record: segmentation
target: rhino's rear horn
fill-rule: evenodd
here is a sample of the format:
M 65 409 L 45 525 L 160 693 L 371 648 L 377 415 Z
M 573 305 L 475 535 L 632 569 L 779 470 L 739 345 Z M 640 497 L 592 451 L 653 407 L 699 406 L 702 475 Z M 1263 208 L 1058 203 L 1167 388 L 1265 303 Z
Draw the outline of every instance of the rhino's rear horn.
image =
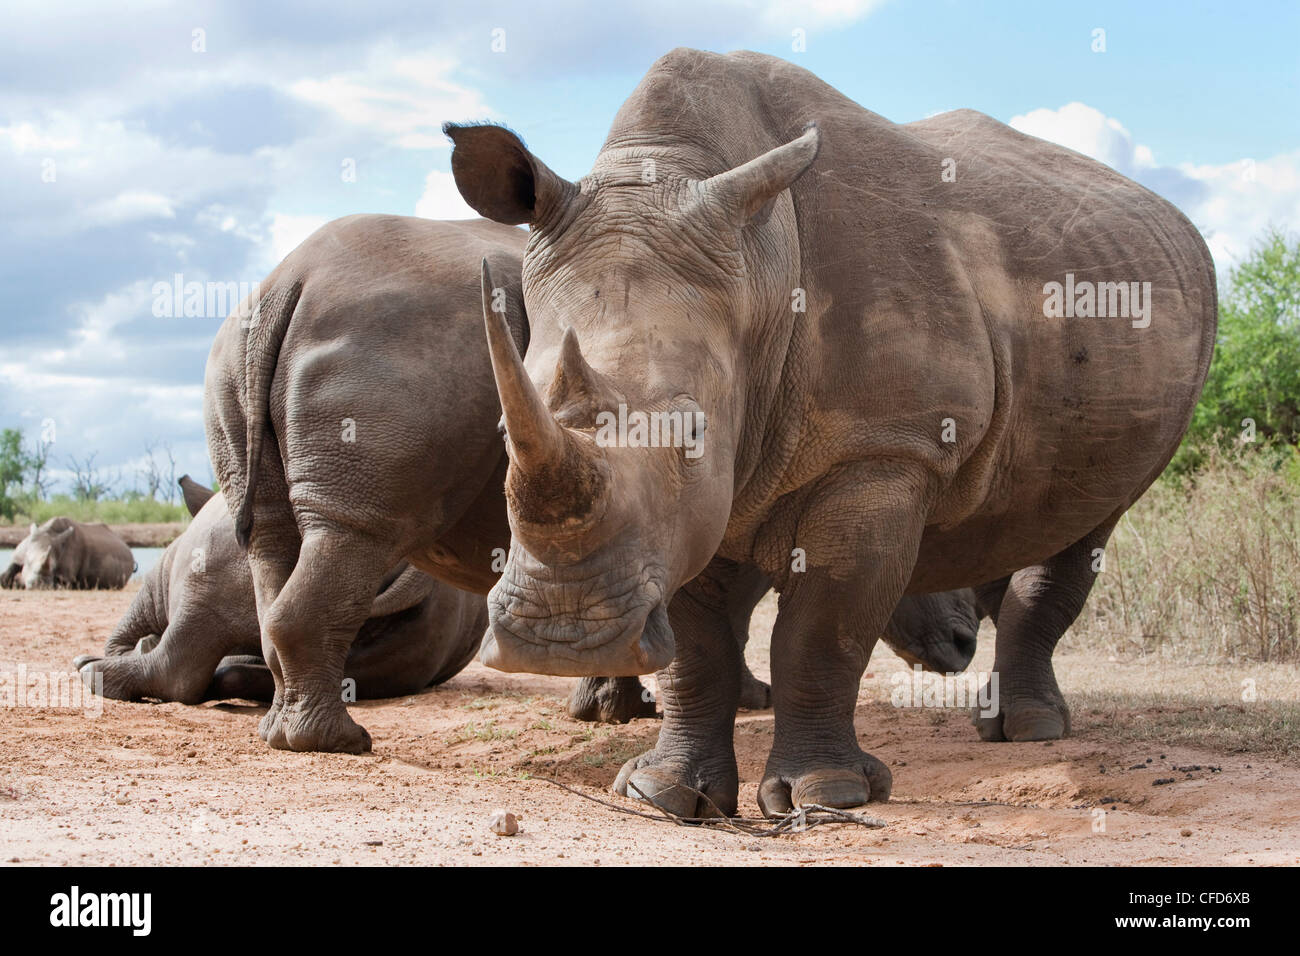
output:
M 742 228 L 752 220 L 761 221 L 770 213 L 771 205 L 780 193 L 791 186 L 811 165 L 820 151 L 821 133 L 815 123 L 810 123 L 799 137 L 781 146 L 776 147 L 742 165 L 698 183 L 697 187 L 701 202 L 720 211 L 736 228 Z

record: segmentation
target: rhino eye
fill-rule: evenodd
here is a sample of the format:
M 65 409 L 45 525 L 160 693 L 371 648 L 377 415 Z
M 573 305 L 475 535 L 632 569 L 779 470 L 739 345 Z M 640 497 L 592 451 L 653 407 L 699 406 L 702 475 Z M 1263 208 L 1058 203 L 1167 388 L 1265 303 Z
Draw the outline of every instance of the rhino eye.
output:
M 602 409 L 592 402 L 572 402 L 566 404 L 552 413 L 558 423 L 567 428 L 576 429 L 595 429 L 598 424 L 598 416 Z

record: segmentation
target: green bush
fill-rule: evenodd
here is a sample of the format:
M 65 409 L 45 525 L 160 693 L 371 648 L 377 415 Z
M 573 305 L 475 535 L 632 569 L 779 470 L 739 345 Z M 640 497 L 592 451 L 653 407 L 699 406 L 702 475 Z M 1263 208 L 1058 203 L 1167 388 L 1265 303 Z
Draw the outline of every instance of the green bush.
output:
M 1222 447 L 1252 430 L 1256 438 L 1276 440 L 1295 446 L 1300 440 L 1300 242 L 1273 228 L 1264 234 L 1249 257 L 1230 272 L 1227 285 L 1220 297 L 1218 339 L 1208 378 L 1185 441 L 1170 468 L 1175 475 L 1186 475 L 1200 465 L 1205 448 L 1213 443 Z
M 41 502 L 24 501 L 19 512 L 22 519 L 40 524 L 54 516 L 65 516 L 81 522 L 101 522 L 109 524 L 145 524 L 189 521 L 189 515 L 183 504 L 168 504 L 143 495 L 129 494 L 120 498 L 83 501 L 61 493 Z

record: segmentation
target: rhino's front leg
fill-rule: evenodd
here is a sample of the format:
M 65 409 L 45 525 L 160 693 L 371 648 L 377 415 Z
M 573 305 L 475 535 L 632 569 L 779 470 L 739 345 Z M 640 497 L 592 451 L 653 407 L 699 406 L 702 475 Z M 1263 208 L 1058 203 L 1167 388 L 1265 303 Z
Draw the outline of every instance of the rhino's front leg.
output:
M 670 604 L 669 614 L 676 645 L 676 656 L 668 668 L 657 673 L 664 722 L 654 749 L 625 763 L 613 787 L 621 795 L 649 801 L 670 812 L 687 818 L 735 814 L 738 800 L 738 776 L 733 744 L 734 723 L 741 690 L 740 648 L 734 638 L 727 613 L 726 590 L 731 572 L 718 561 L 680 590 Z
M 893 776 L 883 763 L 859 747 L 853 722 L 860 681 L 873 648 L 911 577 L 922 531 L 924 475 L 896 465 L 874 470 L 864 465 L 843 472 L 835 483 L 827 485 L 799 516 L 797 547 L 802 549 L 807 566 L 785 575 L 772 640 L 772 682 L 775 723 L 773 744 L 758 795 L 760 809 L 769 817 L 809 803 L 841 808 L 889 799 Z

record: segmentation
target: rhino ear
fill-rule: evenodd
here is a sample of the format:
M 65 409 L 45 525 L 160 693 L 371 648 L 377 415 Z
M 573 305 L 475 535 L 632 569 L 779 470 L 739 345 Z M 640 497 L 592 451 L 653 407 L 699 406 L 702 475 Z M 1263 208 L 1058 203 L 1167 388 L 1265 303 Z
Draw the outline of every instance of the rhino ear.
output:
M 193 480 L 187 473 L 178 479 L 178 483 L 182 491 L 183 499 L 187 509 L 192 517 L 196 517 L 198 513 L 208 501 L 214 496 L 215 492 Z
M 577 192 L 576 186 L 552 172 L 526 148 L 518 136 L 504 127 L 496 125 L 466 125 L 445 123 L 442 130 L 453 142 L 451 169 L 460 194 L 474 210 L 486 218 L 509 225 L 536 224 L 562 206 L 569 196 Z
M 37 525 L 35 522 L 31 522 L 29 529 L 29 536 L 34 535 L 37 530 Z
M 810 166 L 820 151 L 821 137 L 818 127 L 814 123 L 808 125 L 799 137 L 784 145 L 776 147 L 742 165 L 695 184 L 701 203 L 719 211 L 737 228 L 743 228 L 750 223 L 761 224 L 770 214 L 773 204 L 780 193 L 791 186 Z

